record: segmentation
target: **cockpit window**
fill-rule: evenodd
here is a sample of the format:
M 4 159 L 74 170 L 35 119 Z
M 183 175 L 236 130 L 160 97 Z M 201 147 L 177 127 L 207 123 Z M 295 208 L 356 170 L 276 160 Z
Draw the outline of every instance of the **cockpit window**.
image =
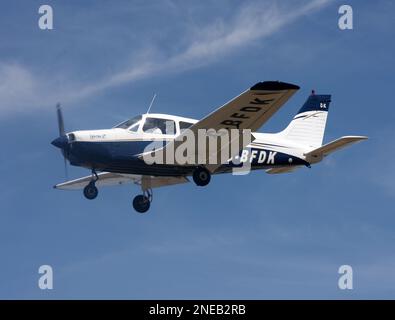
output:
M 181 133 L 193 125 L 193 123 L 186 122 L 182 121 L 179 122 L 180 129 L 180 133 Z
M 115 128 L 121 128 L 126 129 L 134 125 L 141 120 L 142 116 L 140 115 L 125 121 L 115 126 Z M 135 130 L 131 130 L 133 131 L 137 131 L 138 127 L 138 124 L 136 127 L 136 129 L 135 126 L 132 127 L 135 128 Z
M 175 134 L 175 123 L 173 120 L 154 118 L 146 118 L 143 128 L 144 133 L 164 134 L 173 135 Z

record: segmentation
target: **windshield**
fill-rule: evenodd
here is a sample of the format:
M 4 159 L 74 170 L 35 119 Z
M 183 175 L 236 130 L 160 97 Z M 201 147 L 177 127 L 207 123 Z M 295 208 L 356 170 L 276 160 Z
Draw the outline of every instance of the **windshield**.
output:
M 141 120 L 142 116 L 140 115 L 125 121 L 115 126 L 115 128 L 121 128 L 126 129 L 135 124 L 139 121 Z

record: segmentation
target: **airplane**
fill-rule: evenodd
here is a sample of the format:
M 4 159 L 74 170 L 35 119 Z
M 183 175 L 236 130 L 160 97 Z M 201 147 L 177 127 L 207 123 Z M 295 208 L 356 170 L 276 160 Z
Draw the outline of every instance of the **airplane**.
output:
M 147 213 L 153 198 L 152 188 L 161 187 L 189 182 L 191 177 L 197 186 L 206 186 L 210 181 L 212 175 L 231 172 L 243 165 L 243 161 L 237 163 L 237 157 L 249 163 L 251 170 L 264 170 L 269 174 L 279 174 L 292 172 L 297 169 L 321 162 L 323 158 L 338 150 L 366 139 L 366 136 L 344 136 L 325 144 L 323 142 L 331 96 L 327 94 L 317 94 L 313 91 L 285 129 L 276 133 L 267 133 L 255 132 L 262 126 L 278 111 L 300 87 L 290 83 L 276 81 L 266 81 L 257 83 L 233 99 L 200 120 L 166 114 L 148 113 L 142 114 L 122 122 L 109 129 L 99 130 L 82 130 L 65 133 L 62 109 L 57 104 L 57 113 L 59 136 L 50 143 L 61 150 L 66 165 L 68 160 L 71 165 L 87 168 L 91 171 L 91 175 L 57 184 L 53 188 L 67 190 L 82 189 L 85 197 L 91 200 L 98 196 L 98 187 L 133 183 L 141 187 L 142 193 L 133 198 L 133 208 L 140 213 Z M 231 130 L 251 130 L 251 141 L 247 144 L 241 143 L 228 162 L 215 165 L 181 163 L 177 162 L 148 164 L 143 158 L 147 147 L 154 141 L 161 141 L 164 147 L 152 150 L 151 154 L 166 151 L 172 146 L 179 145 L 180 138 L 188 131 L 196 134 L 200 129 Z

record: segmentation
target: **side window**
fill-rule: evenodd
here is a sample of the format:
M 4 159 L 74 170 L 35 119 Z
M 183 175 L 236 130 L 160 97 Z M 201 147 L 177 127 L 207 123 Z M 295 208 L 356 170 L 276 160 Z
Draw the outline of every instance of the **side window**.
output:
M 181 133 L 185 130 L 192 126 L 194 124 L 192 123 L 182 121 L 179 122 L 180 129 L 180 133 Z
M 146 118 L 143 128 L 143 132 L 150 133 L 159 134 L 163 134 L 174 135 L 175 133 L 175 122 L 172 120 L 163 119 L 151 118 Z

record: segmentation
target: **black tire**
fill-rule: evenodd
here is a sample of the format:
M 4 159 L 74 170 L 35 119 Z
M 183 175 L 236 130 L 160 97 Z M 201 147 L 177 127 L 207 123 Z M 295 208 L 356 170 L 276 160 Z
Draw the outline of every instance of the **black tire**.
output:
M 199 167 L 195 169 L 193 173 L 193 179 L 196 185 L 199 186 L 205 186 L 209 183 L 211 179 L 211 175 L 209 171 L 205 168 L 203 167 Z
M 90 183 L 84 188 L 83 193 L 86 199 L 92 200 L 96 198 L 98 194 L 98 190 L 96 186 L 92 183 Z
M 143 195 L 137 195 L 133 200 L 133 207 L 136 211 L 140 213 L 144 213 L 147 212 L 150 207 L 150 203 L 149 198 Z

